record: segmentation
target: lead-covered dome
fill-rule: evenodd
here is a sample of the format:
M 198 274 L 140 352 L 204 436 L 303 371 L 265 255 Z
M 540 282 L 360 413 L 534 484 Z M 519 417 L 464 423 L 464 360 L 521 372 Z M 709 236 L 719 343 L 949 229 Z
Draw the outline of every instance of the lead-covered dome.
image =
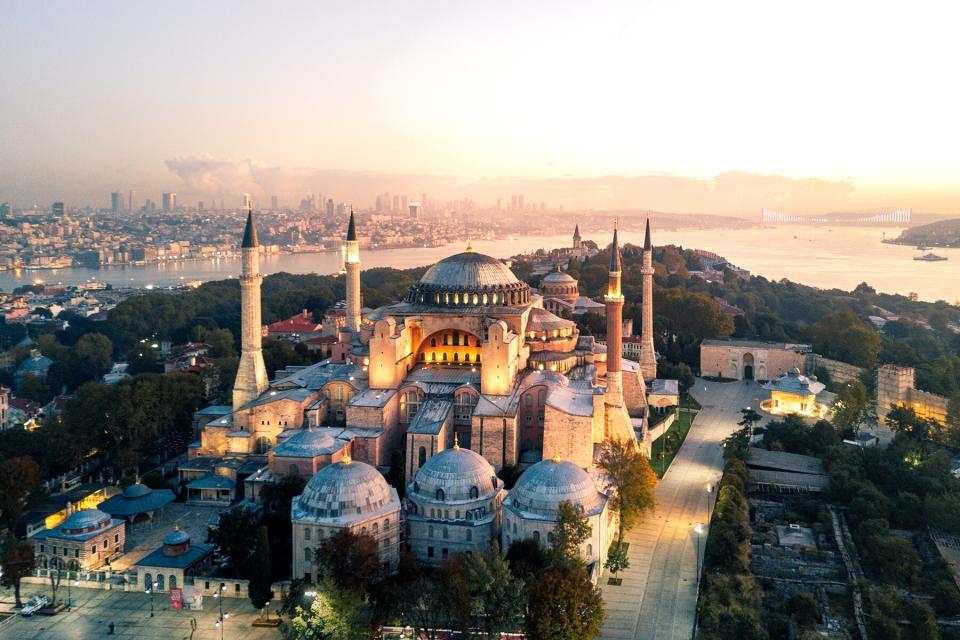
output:
M 425 500 L 445 502 L 468 501 L 489 497 L 502 488 L 502 483 L 498 480 L 494 469 L 487 460 L 472 450 L 455 446 L 431 457 L 418 471 L 412 484 L 412 493 Z
M 350 519 L 378 511 L 392 501 L 392 490 L 382 475 L 374 467 L 361 462 L 349 461 L 336 463 L 326 466 L 314 475 L 305 487 L 303 493 L 293 501 L 294 519 L 300 519 L 306 516 L 335 519 Z
M 462 307 L 467 306 L 508 306 L 529 303 L 530 292 L 529 287 L 515 276 L 508 266 L 495 258 L 469 250 L 446 258 L 430 267 L 416 284 L 411 287 L 407 301 L 434 306 Z
M 66 534 L 79 534 L 104 528 L 111 523 L 111 516 L 103 511 L 95 509 L 84 509 L 76 512 L 69 516 L 63 523 L 61 527 L 62 531 Z
M 584 511 L 588 515 L 601 512 L 607 498 L 598 491 L 594 482 L 585 470 L 568 461 L 544 460 L 528 468 L 520 477 L 505 501 L 504 505 L 519 513 L 552 518 L 556 516 L 562 502 L 567 501 Z
M 574 278 L 567 273 L 562 271 L 554 271 L 543 277 L 540 284 L 576 284 L 577 282 Z

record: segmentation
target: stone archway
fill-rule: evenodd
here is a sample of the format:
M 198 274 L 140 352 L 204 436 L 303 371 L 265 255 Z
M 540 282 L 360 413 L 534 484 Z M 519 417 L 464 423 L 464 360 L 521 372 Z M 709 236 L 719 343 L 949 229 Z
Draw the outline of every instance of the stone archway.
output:
M 754 356 L 750 353 L 743 354 L 742 363 L 742 378 L 746 380 L 754 380 Z

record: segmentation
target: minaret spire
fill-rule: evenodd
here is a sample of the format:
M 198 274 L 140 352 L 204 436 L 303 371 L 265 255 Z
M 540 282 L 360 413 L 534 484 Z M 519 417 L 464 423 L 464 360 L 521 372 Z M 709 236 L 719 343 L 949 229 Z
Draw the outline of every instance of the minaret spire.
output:
M 241 300 L 241 354 L 234 385 L 232 402 L 234 411 L 257 398 L 269 385 L 261 348 L 261 294 L 260 290 L 262 279 L 259 269 L 259 245 L 253 213 L 251 208 L 248 213 L 243 239 L 241 243 L 242 259 L 242 273 L 240 278 Z
M 653 381 L 656 377 L 656 357 L 653 338 L 653 279 L 654 269 L 652 263 L 652 247 L 649 217 L 647 219 L 641 272 L 642 280 L 641 339 L 640 360 L 641 371 L 645 381 Z
M 361 269 L 359 247 L 354 213 L 351 207 L 345 246 L 346 296 L 346 326 L 353 334 L 354 341 L 358 340 L 361 321 L 361 302 L 360 273 Z

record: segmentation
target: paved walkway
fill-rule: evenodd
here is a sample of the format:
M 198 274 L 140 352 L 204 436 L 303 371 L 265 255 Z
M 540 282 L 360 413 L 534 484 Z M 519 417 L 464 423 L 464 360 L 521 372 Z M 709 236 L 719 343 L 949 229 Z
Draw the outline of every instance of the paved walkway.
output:
M 705 490 L 708 484 L 715 485 L 721 476 L 723 463 L 720 442 L 737 429 L 741 408 L 758 405 L 758 400 L 764 393 L 756 383 L 714 383 L 698 379 L 692 394 L 704 407 L 698 414 L 680 450 L 657 488 L 656 511 L 626 535 L 630 568 L 621 574 L 621 586 L 607 586 L 605 574 L 601 582 L 607 617 L 601 637 L 607 640 L 688 640 L 692 637 L 696 600 L 696 578 L 698 562 L 698 537 L 694 530 L 697 523 L 706 523 L 709 499 L 711 507 L 716 495 Z M 699 543 L 699 555 L 701 559 L 706 535 L 706 527 Z
M 168 604 L 167 594 L 156 594 L 154 602 L 155 616 L 150 618 L 150 596 L 145 593 L 72 588 L 72 597 L 74 606 L 70 612 L 65 611 L 55 616 L 35 615 L 31 617 L 14 616 L 0 625 L 0 639 L 5 640 L 83 640 L 108 638 L 108 624 L 114 621 L 116 638 L 130 640 L 176 640 L 191 638 L 195 640 L 216 640 L 222 637 L 234 640 L 279 640 L 281 634 L 276 628 L 257 628 L 250 626 L 257 614 L 248 598 L 223 598 L 224 611 L 231 615 L 226 619 L 223 636 L 215 625 L 219 612 L 217 598 L 204 598 L 204 611 L 173 610 Z M 0 606 L 4 610 L 12 609 L 13 591 L 0 590 Z M 30 584 L 23 587 L 22 594 L 24 599 L 35 592 L 49 593 L 49 589 Z M 62 585 L 57 593 L 58 599 L 67 597 L 67 587 Z M 197 621 L 196 633 L 191 634 L 191 618 Z

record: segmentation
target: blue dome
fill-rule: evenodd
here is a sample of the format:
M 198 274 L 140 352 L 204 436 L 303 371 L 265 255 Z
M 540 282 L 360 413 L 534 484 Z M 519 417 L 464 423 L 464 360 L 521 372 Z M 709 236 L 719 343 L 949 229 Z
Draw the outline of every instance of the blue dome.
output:
M 162 543 L 170 546 L 183 544 L 190 541 L 190 537 L 187 532 L 176 528 L 174 531 L 168 534 L 163 538 Z
M 138 482 L 131 485 L 123 492 L 123 496 L 127 498 L 136 498 L 148 495 L 153 492 L 151 488 Z
M 561 503 L 565 501 L 580 507 L 588 514 L 602 510 L 606 500 L 604 495 L 598 491 L 594 482 L 586 471 L 569 461 L 544 460 L 528 468 L 520 477 L 504 503 L 516 511 L 551 517 L 556 516 Z
M 111 519 L 110 515 L 98 509 L 84 509 L 74 513 L 65 520 L 61 526 L 65 532 L 86 530 L 105 526 L 110 523 Z

